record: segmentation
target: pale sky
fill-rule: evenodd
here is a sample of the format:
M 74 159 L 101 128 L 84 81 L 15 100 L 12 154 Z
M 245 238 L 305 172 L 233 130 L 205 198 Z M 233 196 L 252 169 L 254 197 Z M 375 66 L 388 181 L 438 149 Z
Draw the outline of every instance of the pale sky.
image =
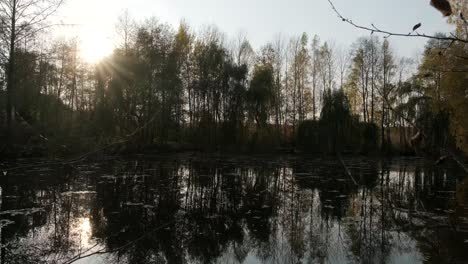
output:
M 67 35 L 77 35 L 82 41 L 83 49 L 95 54 L 87 55 L 97 57 L 110 53 L 114 46 L 115 24 L 119 15 L 126 9 L 137 21 L 153 16 L 164 22 L 171 24 L 175 30 L 181 20 L 185 20 L 195 31 L 207 25 L 215 25 L 230 38 L 234 38 L 239 32 L 245 32 L 255 50 L 273 39 L 279 34 L 288 37 L 298 35 L 305 31 L 310 37 L 317 33 L 322 40 L 334 41 L 338 45 L 348 46 L 360 36 L 368 35 L 369 33 L 354 28 L 338 19 L 331 9 L 328 0 L 176 0 L 67 0 L 67 4 L 63 7 L 58 15 L 63 22 L 80 25 L 72 29 L 68 29 Z M 410 32 L 413 25 L 421 22 L 422 26 L 419 32 L 429 34 L 437 32 L 448 32 L 452 30 L 440 13 L 429 5 L 430 0 L 334 0 L 335 5 L 341 12 L 345 16 L 360 24 L 369 26 L 373 23 L 380 28 L 398 32 Z M 391 37 L 390 41 L 394 50 L 401 56 L 413 57 L 422 51 L 426 40 L 422 39 Z

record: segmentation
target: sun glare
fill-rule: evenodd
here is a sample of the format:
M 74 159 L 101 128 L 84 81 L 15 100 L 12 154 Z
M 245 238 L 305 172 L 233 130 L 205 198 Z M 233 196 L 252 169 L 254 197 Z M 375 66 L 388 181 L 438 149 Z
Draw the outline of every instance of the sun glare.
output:
M 84 246 L 89 246 L 90 241 L 92 234 L 92 230 L 91 223 L 89 218 L 81 218 L 78 223 L 77 231 L 79 235 L 81 241 L 79 242 Z
M 105 37 L 102 33 L 92 29 L 88 29 L 84 33 L 82 37 L 81 50 L 81 55 L 83 59 L 87 62 L 92 64 L 97 63 L 104 58 L 112 53 L 113 48 L 112 41 L 108 38 Z
M 119 0 L 73 0 L 64 6 L 63 17 L 67 18 L 67 23 L 73 25 L 72 27 L 64 27 L 61 33 L 65 39 L 70 39 L 77 38 L 79 42 L 80 56 L 86 63 L 96 63 L 113 52 L 114 44 L 113 36 L 115 29 L 115 20 L 119 9 L 115 2 Z M 102 10 L 106 10 L 104 13 Z

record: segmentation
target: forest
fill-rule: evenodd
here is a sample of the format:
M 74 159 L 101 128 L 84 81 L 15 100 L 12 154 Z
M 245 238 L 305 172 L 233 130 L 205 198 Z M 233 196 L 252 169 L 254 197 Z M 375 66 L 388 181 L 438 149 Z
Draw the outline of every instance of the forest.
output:
M 257 50 L 253 49 L 244 33 L 230 40 L 217 26 L 207 26 L 198 32 L 182 21 L 177 29 L 155 18 L 136 19 L 124 11 L 116 23 L 119 44 L 111 55 L 94 64 L 85 62 L 80 56 L 80 39 L 56 39 L 49 45 L 42 45 L 38 40 L 50 33 L 47 14 L 61 6 L 61 1 L 48 1 L 21 5 L 22 1 L 2 1 L 3 24 L 0 41 L 2 53 L 0 104 L 1 143 L 0 152 L 2 156 L 58 156 L 95 150 L 101 148 L 117 152 L 149 151 L 159 149 L 259 152 L 284 150 L 318 153 L 370 153 L 374 152 L 406 154 L 439 153 L 441 149 L 468 152 L 468 121 L 464 115 L 468 110 L 467 69 L 468 56 L 466 19 L 456 14 L 468 13 L 464 0 L 452 1 L 453 14 L 448 21 L 456 26 L 455 32 L 443 32 L 428 39 L 423 55 L 418 59 L 402 57 L 392 47 L 392 37 L 376 34 L 360 37 L 349 47 L 341 47 L 330 41 L 322 41 L 319 36 L 298 35 L 288 39 L 280 36 Z
M 424 263 L 466 263 L 468 256 L 468 108 L 468 0 L 405 1 L 405 7 L 395 4 L 395 10 L 416 9 L 422 13 L 401 31 L 402 17 L 385 25 L 362 22 L 348 0 L 320 0 L 328 8 L 311 28 L 333 31 L 331 22 L 321 21 L 331 15 L 342 27 L 335 35 L 355 32 L 347 45 L 317 33 L 279 34 L 258 46 L 254 38 L 243 32 L 237 34 L 212 24 L 203 27 L 183 20 L 177 23 L 131 11 L 141 2 L 146 10 L 163 3 L 176 14 L 178 0 L 142 1 L 90 0 L 0 0 L 0 264 L 28 264 L 117 263 L 128 264 L 167 263 L 171 264 Z M 99 14 L 97 27 L 108 22 L 113 4 L 123 8 L 112 23 L 114 47 L 104 56 L 91 61 L 88 55 L 102 52 L 103 40 L 93 35 L 91 48 L 86 46 L 84 38 L 60 36 L 61 30 L 74 34 L 78 26 L 65 23 L 56 16 L 62 8 L 71 8 L 73 13 Z M 421 52 L 411 58 L 397 38 L 420 41 Z M 352 5 L 365 4 L 391 14 L 386 0 L 355 0 Z M 182 1 L 190 10 L 196 2 L 198 16 L 206 16 L 210 0 Z M 260 20 L 259 0 L 243 7 L 253 12 L 255 20 Z M 268 0 L 269 8 L 276 8 L 287 18 L 282 1 Z M 437 21 L 451 30 L 430 34 L 433 21 Z M 313 4 L 295 1 L 294 16 L 300 16 L 298 5 L 319 6 L 318 0 Z M 215 0 L 219 6 L 231 6 L 233 1 Z

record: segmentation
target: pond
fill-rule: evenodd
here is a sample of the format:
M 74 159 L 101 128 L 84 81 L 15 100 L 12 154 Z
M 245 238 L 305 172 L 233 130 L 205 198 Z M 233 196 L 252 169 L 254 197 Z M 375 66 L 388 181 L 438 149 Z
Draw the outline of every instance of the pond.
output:
M 332 157 L 322 158 L 287 156 L 204 156 L 188 154 L 159 156 L 137 156 L 63 166 L 31 167 L 10 173 L 1 179 L 1 209 L 0 213 L 1 263 L 249 263 L 466 263 L 468 259 L 468 177 L 456 165 L 449 162 L 436 167 L 433 161 L 416 158 L 403 158 L 383 160 L 361 157 L 345 157 L 344 161 L 354 180 L 346 172 L 340 161 Z M 35 161 L 19 161 L 30 164 Z

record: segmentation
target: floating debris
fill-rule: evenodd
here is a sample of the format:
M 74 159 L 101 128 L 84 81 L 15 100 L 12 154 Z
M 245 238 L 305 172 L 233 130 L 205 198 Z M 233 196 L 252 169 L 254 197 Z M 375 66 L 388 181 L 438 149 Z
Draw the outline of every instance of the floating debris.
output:
M 144 206 L 144 204 L 142 203 L 136 203 L 129 202 L 125 203 L 125 205 L 130 206 Z
M 29 208 L 25 209 L 9 210 L 0 212 L 0 215 L 9 215 L 13 216 L 22 215 L 31 215 L 36 213 L 45 212 L 43 208 Z
M 19 197 L 20 196 L 16 196 L 10 195 L 12 196 L 4 196 L 4 198 L 9 199 L 18 199 Z
M 295 176 L 300 177 L 309 177 L 313 175 L 310 173 L 295 173 Z
M 240 177 L 241 175 L 242 174 L 234 173 L 223 173 L 223 176 L 230 177 Z
M 64 196 L 79 195 L 86 195 L 90 194 L 95 195 L 98 193 L 94 191 L 69 191 L 67 192 L 60 193 Z
M 111 175 L 103 175 L 105 176 L 101 176 L 102 179 L 109 180 L 114 180 L 118 177 Z
M 0 228 L 2 228 L 15 223 L 16 222 L 7 219 L 3 219 L 1 220 L 0 221 Z

